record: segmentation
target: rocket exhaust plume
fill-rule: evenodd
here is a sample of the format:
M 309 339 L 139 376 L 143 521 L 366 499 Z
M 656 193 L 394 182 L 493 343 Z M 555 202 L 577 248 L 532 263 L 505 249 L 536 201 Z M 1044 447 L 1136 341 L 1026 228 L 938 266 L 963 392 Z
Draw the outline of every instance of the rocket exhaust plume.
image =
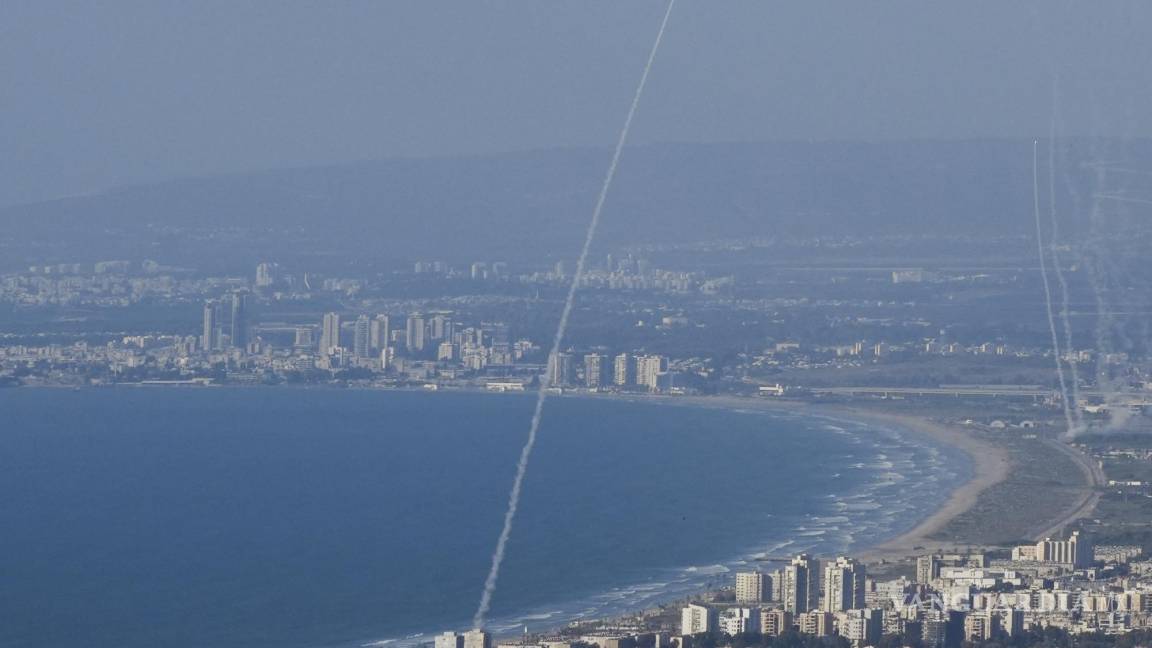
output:
M 1062 403 L 1068 434 L 1074 434 L 1076 429 L 1069 402 L 1069 393 L 1063 368 L 1059 338 L 1052 303 L 1052 292 L 1049 279 L 1042 232 L 1039 189 L 1038 150 L 1038 141 L 1033 141 L 1033 187 L 1034 211 L 1040 267 L 1044 291 L 1047 317 L 1050 331 Z
M 598 225 L 605 202 L 615 176 L 621 154 L 669 20 L 675 1 L 670 0 L 664 14 L 621 130 L 603 183 L 595 205 L 577 263 L 571 279 L 560 319 L 553 340 L 549 356 L 547 375 L 551 375 L 556 358 L 564 338 L 575 296 Z M 498 538 L 478 607 L 473 620 L 473 627 L 479 630 L 483 627 L 496 587 L 507 545 L 518 508 L 524 479 L 542 418 L 544 404 L 547 397 L 547 380 L 541 380 L 527 438 L 520 455 L 510 494 L 501 532 Z
M 1056 246 L 1059 230 L 1059 221 L 1057 217 L 1056 172 L 1057 124 L 1061 114 L 1058 78 L 1053 74 L 1052 88 L 1053 108 L 1050 123 L 1048 159 L 1049 182 L 1048 193 L 1050 228 L 1049 250 L 1061 297 L 1060 317 L 1064 335 L 1064 354 L 1071 354 L 1074 350 L 1072 325 L 1069 311 L 1071 307 L 1068 283 L 1064 274 L 1061 261 Z M 1070 414 L 1076 428 L 1066 430 L 1066 436 L 1072 437 L 1084 429 L 1084 421 L 1079 407 L 1080 399 L 1078 361 L 1075 358 L 1068 360 L 1069 374 Z

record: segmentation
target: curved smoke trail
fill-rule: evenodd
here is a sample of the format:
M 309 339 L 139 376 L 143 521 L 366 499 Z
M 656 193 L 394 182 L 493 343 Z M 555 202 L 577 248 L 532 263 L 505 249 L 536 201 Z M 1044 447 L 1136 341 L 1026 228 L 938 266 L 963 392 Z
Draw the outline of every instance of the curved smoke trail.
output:
M 1047 317 L 1051 336 L 1064 415 L 1068 432 L 1071 433 L 1075 427 L 1069 405 L 1069 394 L 1065 378 L 1061 356 L 1060 346 L 1052 303 L 1052 294 L 1047 269 L 1047 265 L 1042 232 L 1039 190 L 1038 161 L 1038 141 L 1034 140 L 1033 147 L 1033 186 L 1034 212 L 1037 235 L 1037 244 L 1045 298 Z
M 549 355 L 547 376 L 551 374 L 565 334 L 577 290 L 610 188 L 634 117 L 638 108 L 649 74 L 652 68 L 676 0 L 669 0 L 668 4 L 616 144 L 607 173 L 598 196 L 570 285 Z M 490 606 L 519 504 L 523 482 L 542 418 L 543 408 L 547 395 L 547 381 L 541 379 L 527 440 L 521 452 L 511 490 L 502 528 L 493 554 L 490 568 L 472 626 L 477 629 L 482 628 Z

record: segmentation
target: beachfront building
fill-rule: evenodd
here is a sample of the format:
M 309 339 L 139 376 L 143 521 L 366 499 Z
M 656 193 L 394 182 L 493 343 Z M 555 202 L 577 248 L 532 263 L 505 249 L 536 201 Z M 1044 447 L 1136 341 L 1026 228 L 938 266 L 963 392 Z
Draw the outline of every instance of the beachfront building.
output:
M 824 601 L 823 610 L 829 612 L 838 612 L 864 608 L 866 604 L 865 600 L 866 568 L 863 564 L 851 558 L 841 556 L 837 558 L 835 562 L 827 565 L 824 574 Z
M 780 599 L 784 609 L 794 614 L 799 614 L 815 610 L 819 606 L 820 572 L 820 562 L 807 554 L 800 554 L 793 558 L 789 565 L 776 572 L 775 578 L 779 579 L 779 587 Z
M 736 602 L 740 604 L 749 604 L 765 602 L 771 599 L 772 581 L 771 576 L 757 571 L 751 572 L 740 572 L 735 575 L 735 590 Z

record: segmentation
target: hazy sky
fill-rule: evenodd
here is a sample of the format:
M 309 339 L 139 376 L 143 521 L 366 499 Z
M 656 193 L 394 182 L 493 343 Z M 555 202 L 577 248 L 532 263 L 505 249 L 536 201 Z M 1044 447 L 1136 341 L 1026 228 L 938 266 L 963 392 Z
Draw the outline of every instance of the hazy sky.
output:
M 572 145 L 608 146 L 613 141 L 662 11 L 663 0 L 561 1 L 432 0 L 359 2 L 123 1 L 3 0 L 0 17 L 0 204 L 99 190 L 117 184 L 189 175 L 405 155 L 450 155 Z M 865 139 L 1045 135 L 1052 108 L 1051 77 L 1059 75 L 1068 133 L 1151 134 L 1152 3 L 1144 1 L 985 0 L 960 2 L 829 0 L 680 0 L 633 133 L 635 142 L 797 139 Z

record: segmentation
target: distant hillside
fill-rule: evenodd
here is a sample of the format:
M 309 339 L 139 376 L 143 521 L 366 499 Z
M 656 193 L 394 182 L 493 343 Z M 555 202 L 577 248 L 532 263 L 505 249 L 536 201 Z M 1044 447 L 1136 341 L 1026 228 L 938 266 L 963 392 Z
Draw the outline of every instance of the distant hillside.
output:
M 363 259 L 436 257 L 451 260 L 524 258 L 538 260 L 575 253 L 607 164 L 607 150 L 551 150 L 482 157 L 447 159 L 401 159 L 183 180 L 0 210 L 5 264 L 120 257 L 207 266 L 304 255 Z M 601 243 L 672 242 L 779 234 L 1031 232 L 1031 141 L 945 142 L 712 144 L 640 146 L 627 151 L 603 218 Z M 1152 160 L 1146 141 L 1135 147 L 1143 159 Z

